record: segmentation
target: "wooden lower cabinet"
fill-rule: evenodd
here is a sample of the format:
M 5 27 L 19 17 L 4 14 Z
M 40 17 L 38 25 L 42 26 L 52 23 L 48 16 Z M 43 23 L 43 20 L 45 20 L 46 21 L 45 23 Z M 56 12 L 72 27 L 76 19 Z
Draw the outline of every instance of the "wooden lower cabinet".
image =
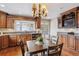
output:
M 20 34 L 20 39 L 25 45 L 26 43 L 26 41 L 32 40 L 32 38 L 31 34 L 23 34 L 21 36 Z
M 7 48 L 9 45 L 9 35 L 4 35 L 2 39 L 2 48 Z
M 74 35 L 68 35 L 67 42 L 67 47 L 72 50 L 75 50 L 76 49 L 75 44 L 76 40 Z
M 3 35 L 5 36 L 0 36 L 0 49 L 7 48 L 9 45 L 9 38 L 8 40 L 9 36 L 7 35 Z
M 26 37 L 26 41 L 32 40 L 32 35 L 31 34 L 27 34 Z
M 21 40 L 25 45 L 26 43 L 26 41 L 32 40 L 32 34 L 12 34 L 10 35 L 6 35 L 0 36 L 0 50 L 5 48 L 12 47 L 19 45 L 20 45 Z
M 58 43 L 64 43 L 63 48 L 62 54 L 66 56 L 79 56 L 79 36 L 71 35 L 67 34 L 69 35 L 59 35 L 59 38 Z
M 10 47 L 18 45 L 17 44 L 17 42 L 16 35 L 9 35 L 9 45 Z
M 79 51 L 79 36 L 76 36 L 76 46 L 75 44 L 76 48 L 76 51 Z
M 58 44 L 63 43 L 65 48 L 67 47 L 67 36 L 60 35 L 59 38 L 59 39 L 58 43 L 60 43 Z
M 0 36 L 0 49 L 2 49 L 2 36 Z

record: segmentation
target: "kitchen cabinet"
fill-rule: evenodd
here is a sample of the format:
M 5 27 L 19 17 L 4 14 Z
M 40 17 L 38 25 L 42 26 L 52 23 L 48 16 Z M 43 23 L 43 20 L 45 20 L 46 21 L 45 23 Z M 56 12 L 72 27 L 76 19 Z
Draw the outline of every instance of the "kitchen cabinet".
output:
M 71 56 L 69 55 L 74 56 L 79 56 L 79 37 L 77 33 L 77 35 L 73 34 L 65 33 L 66 34 L 61 33 L 57 35 L 59 36 L 58 44 L 59 43 L 65 43 L 63 45 L 63 49 L 61 50 L 63 50 L 62 54 L 65 55 Z
M 17 33 L 14 34 L 13 32 L 11 33 L 12 32 L 8 33 L 10 35 L 4 35 L 0 36 L 0 50 L 5 48 L 12 47 L 19 45 L 20 45 L 21 40 L 22 41 L 24 45 L 25 44 L 27 43 L 25 42 L 36 38 L 39 34 L 38 33 L 34 34 L 34 37 L 32 37 L 33 34 L 26 33 L 18 34 L 19 33 L 15 34 Z
M 26 34 L 26 41 L 32 40 L 32 34 Z
M 76 8 L 73 8 L 60 14 L 59 18 L 58 19 L 58 28 L 79 28 L 79 7 L 74 7 Z
M 28 16 L 24 17 L 26 16 L 20 16 L 16 15 L 18 16 L 14 15 L 7 15 L 7 21 L 8 19 L 7 24 L 7 28 L 13 28 L 14 30 L 15 22 L 16 20 L 21 21 L 33 21 L 32 17 L 26 17 Z
M 60 16 L 56 19 L 58 19 L 58 28 L 62 28 L 62 23 L 61 16 Z
M 7 22 L 6 24 L 7 20 L 6 17 L 6 13 L 0 11 L 0 28 L 6 28 L 7 26 Z
M 26 44 L 26 41 L 32 40 L 32 38 L 31 34 L 22 34 L 20 37 L 20 39 L 24 42 L 22 43 Z
M 9 35 L 9 45 L 10 47 L 18 45 L 17 44 L 17 39 L 16 35 Z
M 59 41 L 57 42 L 60 42 L 64 44 L 64 46 L 62 47 L 67 48 L 73 50 L 77 49 L 76 48 L 76 44 L 75 46 L 76 42 L 76 39 L 74 35 L 70 35 L 69 34 L 65 35 L 59 35 Z
M 2 48 L 7 48 L 9 45 L 9 36 L 8 35 L 4 35 L 3 37 L 2 35 Z
M 26 34 L 21 34 L 20 36 L 20 40 L 25 44 L 26 44 L 26 38 L 27 38 Z
M 3 39 L 1 35 L 0 37 L 0 49 L 2 49 L 2 39 Z
M 76 36 L 76 46 L 75 44 L 76 48 L 76 51 L 79 51 L 79 36 Z
M 7 35 L 3 35 L 5 36 L 0 36 L 0 49 L 7 48 L 9 45 L 9 36 Z
M 79 10 L 77 13 L 77 26 L 79 29 Z
M 7 21 L 8 19 L 7 24 L 7 28 L 14 28 L 14 19 L 11 17 L 7 16 Z
M 67 43 L 67 47 L 72 50 L 75 50 L 75 40 L 76 40 L 74 35 L 68 35 Z
M 67 35 L 63 36 L 64 35 L 59 35 L 58 43 L 60 44 L 63 43 L 65 48 L 67 48 Z
M 68 44 L 67 39 L 67 35 L 63 36 L 62 37 L 62 43 L 63 43 L 65 48 L 67 48 L 67 42 Z

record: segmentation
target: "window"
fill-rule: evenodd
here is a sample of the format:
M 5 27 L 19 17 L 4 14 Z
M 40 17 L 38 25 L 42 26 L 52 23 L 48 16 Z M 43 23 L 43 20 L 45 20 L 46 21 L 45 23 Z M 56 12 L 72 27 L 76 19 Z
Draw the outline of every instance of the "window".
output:
M 41 30 L 43 34 L 48 35 L 50 34 L 50 20 L 42 20 L 41 23 Z
M 15 30 L 22 31 L 35 31 L 35 22 L 33 21 L 22 21 L 16 20 L 15 23 Z

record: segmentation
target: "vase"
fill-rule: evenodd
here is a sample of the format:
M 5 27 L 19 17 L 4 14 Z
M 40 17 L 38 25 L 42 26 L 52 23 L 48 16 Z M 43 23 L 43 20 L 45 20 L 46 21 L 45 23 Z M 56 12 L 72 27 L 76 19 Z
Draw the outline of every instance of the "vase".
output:
M 43 42 L 37 41 L 34 43 L 38 45 L 43 45 Z

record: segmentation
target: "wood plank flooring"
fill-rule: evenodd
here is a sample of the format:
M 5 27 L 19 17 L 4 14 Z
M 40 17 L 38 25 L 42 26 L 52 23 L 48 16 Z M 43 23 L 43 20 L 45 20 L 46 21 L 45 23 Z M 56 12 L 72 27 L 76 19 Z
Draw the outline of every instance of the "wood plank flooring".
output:
M 15 47 L 7 48 L 0 51 L 0 56 L 22 56 L 21 48 L 18 46 Z

